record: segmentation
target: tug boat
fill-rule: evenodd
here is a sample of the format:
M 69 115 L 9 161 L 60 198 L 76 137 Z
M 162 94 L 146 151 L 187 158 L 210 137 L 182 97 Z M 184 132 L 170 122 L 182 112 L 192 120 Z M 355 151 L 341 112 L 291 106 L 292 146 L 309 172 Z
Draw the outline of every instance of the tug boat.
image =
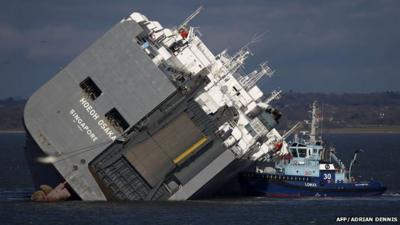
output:
M 307 138 L 299 139 L 296 134 L 293 143 L 287 144 L 289 154 L 278 157 L 270 157 L 268 153 L 261 157 L 256 161 L 254 166 L 251 171 L 242 172 L 239 176 L 239 181 L 242 189 L 246 195 L 276 197 L 351 197 L 372 196 L 382 195 L 386 189 L 381 182 L 373 180 L 365 181 L 356 181 L 350 172 L 357 159 L 358 151 L 356 151 L 347 171 L 344 164 L 335 154 L 334 148 L 328 148 L 324 146 L 321 138 L 317 139 L 316 134 L 317 123 L 320 121 L 316 101 L 312 106 L 312 113 L 311 130 Z M 267 167 L 271 162 L 274 162 L 274 167 Z

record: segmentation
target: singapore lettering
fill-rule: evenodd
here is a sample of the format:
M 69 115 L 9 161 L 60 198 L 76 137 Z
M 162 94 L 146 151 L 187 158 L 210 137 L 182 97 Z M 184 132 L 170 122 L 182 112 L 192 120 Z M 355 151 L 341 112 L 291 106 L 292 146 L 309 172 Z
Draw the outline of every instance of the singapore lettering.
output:
M 97 124 L 103 131 L 111 140 L 115 141 L 117 137 L 112 129 L 104 120 L 100 119 L 100 116 L 87 100 L 86 98 L 82 97 L 80 100 L 80 102 L 83 107 L 88 113 L 91 118 L 95 121 L 97 122 Z M 78 128 L 82 131 L 83 131 L 90 137 L 93 142 L 94 142 L 99 139 L 98 138 L 83 119 L 82 118 L 82 117 L 78 115 L 77 111 L 75 109 L 71 109 L 70 114 L 73 118 L 73 122 L 78 124 Z
M 78 128 L 82 131 L 85 131 L 87 134 L 91 139 L 94 143 L 97 139 L 98 141 L 98 138 L 89 127 L 77 113 L 74 109 L 71 109 L 70 112 L 70 116 L 71 114 L 73 118 L 73 122 L 78 124 Z

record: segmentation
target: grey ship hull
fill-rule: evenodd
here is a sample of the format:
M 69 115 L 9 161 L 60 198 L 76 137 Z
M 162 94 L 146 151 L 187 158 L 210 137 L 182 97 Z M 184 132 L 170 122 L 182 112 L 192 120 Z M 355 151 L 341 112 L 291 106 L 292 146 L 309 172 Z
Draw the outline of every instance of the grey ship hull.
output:
M 236 159 L 192 195 L 189 199 L 200 199 L 218 197 L 234 196 L 243 195 L 239 185 L 237 173 L 246 170 L 249 166 L 253 164 L 253 161 L 244 159 Z M 42 157 L 46 155 L 34 141 L 30 134 L 26 133 L 26 142 L 25 153 L 30 170 L 34 186 L 35 189 L 39 189 L 41 185 L 46 184 L 54 187 L 60 183 L 65 181 L 65 179 L 52 164 L 43 164 L 34 159 Z M 79 195 L 75 193 L 72 188 L 68 187 L 69 190 L 72 195 L 71 199 L 80 199 Z M 113 195 L 109 195 L 110 200 L 130 199 L 123 196 L 114 197 Z
M 52 164 L 38 163 L 37 159 L 41 157 L 45 157 L 46 155 L 36 143 L 29 132 L 26 129 L 25 154 L 28 165 L 30 169 L 32 179 L 35 189 L 39 189 L 40 185 L 46 184 L 53 187 L 57 185 L 65 180 L 62 176 Z
M 166 77 L 163 71 L 154 64 L 137 43 L 135 38 L 143 31 L 134 21 L 125 21 L 116 25 L 36 92 L 25 105 L 24 121 L 28 136 L 26 153 L 31 165 L 33 178 L 36 185 L 45 184 L 55 185 L 65 180 L 82 200 L 181 200 L 190 198 L 200 191 L 207 194 L 207 184 L 215 187 L 225 182 L 216 182 L 218 185 L 211 185 L 214 178 L 237 159 L 235 154 L 224 146 L 221 139 L 215 132 L 220 124 L 233 119 L 233 115 L 226 110 L 213 116 L 207 115 L 193 99 L 198 89 L 206 84 L 207 80 L 201 77 L 192 82 L 191 92 L 183 92 Z M 54 156 L 58 159 L 50 165 L 39 165 L 36 160 L 41 154 Z
M 244 159 L 238 160 L 236 159 L 192 195 L 189 199 L 204 199 L 217 197 L 236 196 L 242 195 L 242 191 L 239 185 L 237 174 L 242 171 L 245 171 L 249 166 L 253 164 L 253 161 Z M 34 143 L 30 134 L 26 134 L 26 144 L 25 153 L 30 170 L 34 186 L 35 189 L 39 189 L 41 185 L 46 184 L 54 187 L 60 183 L 65 181 L 65 179 L 57 170 L 53 165 L 40 163 L 36 159 L 45 156 L 44 152 Z M 67 187 L 72 195 L 71 199 L 80 199 L 79 195 L 75 193 L 71 187 Z M 109 195 L 109 200 L 125 200 L 129 199 L 122 196 L 116 197 Z

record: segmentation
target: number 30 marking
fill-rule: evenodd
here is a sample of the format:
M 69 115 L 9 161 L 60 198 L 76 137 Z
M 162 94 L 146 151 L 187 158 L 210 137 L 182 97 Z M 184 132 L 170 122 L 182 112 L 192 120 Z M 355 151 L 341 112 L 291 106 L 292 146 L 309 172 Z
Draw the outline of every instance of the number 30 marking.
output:
M 326 180 L 330 180 L 331 178 L 331 174 L 324 174 L 324 178 L 322 179 Z

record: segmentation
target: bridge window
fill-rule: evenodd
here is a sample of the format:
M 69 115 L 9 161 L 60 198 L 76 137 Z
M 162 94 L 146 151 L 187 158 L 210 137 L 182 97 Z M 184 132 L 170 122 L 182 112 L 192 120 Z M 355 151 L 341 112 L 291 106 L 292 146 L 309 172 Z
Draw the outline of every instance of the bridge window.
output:
M 299 154 L 299 157 L 304 157 L 302 158 L 306 157 L 307 149 L 303 148 L 299 148 L 298 150 Z
M 290 148 L 291 152 L 293 157 L 298 157 L 298 154 L 296 148 Z
M 102 92 L 100 89 L 90 77 L 88 77 L 79 84 L 81 85 L 79 85 L 84 92 L 86 94 L 87 94 L 90 99 L 94 100 L 102 94 Z

